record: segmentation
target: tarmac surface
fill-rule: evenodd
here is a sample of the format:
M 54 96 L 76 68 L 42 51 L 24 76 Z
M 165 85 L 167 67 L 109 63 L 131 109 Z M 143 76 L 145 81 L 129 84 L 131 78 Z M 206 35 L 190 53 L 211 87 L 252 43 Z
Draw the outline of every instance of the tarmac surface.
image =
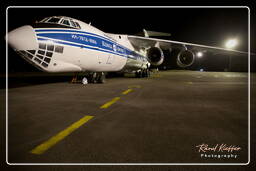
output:
M 7 160 L 11 164 L 30 164 L 55 163 L 97 164 L 101 163 L 116 164 L 174 164 L 195 163 L 199 164 L 206 163 L 229 163 L 246 164 L 248 159 L 248 73 L 214 72 L 178 71 L 162 71 L 152 74 L 150 78 L 109 78 L 105 84 L 90 84 L 86 85 L 63 82 L 27 85 L 8 89 L 8 117 L 7 121 L 8 135 L 7 143 L 8 147 Z M 1 100 L 5 98 L 5 89 L 0 89 Z M 199 145 L 208 145 L 211 149 L 203 149 Z M 223 147 L 233 147 L 232 152 Z M 256 79 L 255 74 L 251 74 L 252 79 Z M 1 103 L 1 109 L 6 107 Z M 1 119 L 5 119 L 2 112 Z M 255 110 L 254 104 L 250 107 Z M 255 93 L 250 96 L 256 97 Z M 2 135 L 6 134 L 2 130 Z

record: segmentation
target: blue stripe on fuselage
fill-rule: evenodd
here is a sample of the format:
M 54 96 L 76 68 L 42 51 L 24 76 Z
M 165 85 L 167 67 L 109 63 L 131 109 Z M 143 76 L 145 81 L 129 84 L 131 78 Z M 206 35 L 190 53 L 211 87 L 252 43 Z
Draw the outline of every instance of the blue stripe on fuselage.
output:
M 82 31 L 75 30 L 59 29 L 35 29 L 36 32 L 67 32 L 71 33 L 69 32 L 77 33 L 88 34 L 94 36 L 96 36 L 100 38 L 104 39 L 113 43 L 117 43 L 111 39 L 107 37 L 102 36 L 94 33 Z M 129 51 L 133 51 L 121 45 L 118 45 L 121 47 Z
M 46 38 L 50 38 L 54 39 L 67 41 L 71 43 L 77 43 L 85 45 L 84 48 L 87 48 L 101 51 L 119 55 L 121 56 L 128 57 L 132 59 L 140 59 L 145 58 L 145 57 L 119 44 L 108 38 L 104 37 L 103 36 L 88 32 L 74 30 L 56 29 L 35 29 L 36 33 L 37 31 L 37 36 L 41 36 Z M 78 45 L 72 44 L 73 46 L 80 47 L 82 47 Z M 57 33 L 43 33 L 45 32 L 55 32 Z M 113 48 L 113 45 L 115 45 L 116 52 Z M 92 46 L 94 47 L 88 47 L 88 45 Z M 57 32 L 58 32 L 63 32 L 62 33 L 58 33 Z M 83 33 L 81 34 L 76 34 L 78 33 Z M 96 49 L 98 48 L 103 48 L 101 49 Z M 103 51 L 105 50 L 110 50 L 108 51 Z M 84 34 L 88 34 L 89 35 L 84 35 Z M 63 33 L 64 32 L 66 32 L 68 33 Z M 61 43 L 64 44 L 64 42 Z M 88 40 L 90 41 L 85 41 Z M 103 44 L 104 41 L 104 46 Z
M 116 53 L 111 52 L 96 48 L 85 46 L 84 45 L 83 48 L 85 48 L 90 49 L 103 52 L 109 53 L 117 55 L 124 57 L 130 58 L 133 59 L 135 58 L 124 55 Z M 79 47 L 81 48 L 82 46 L 83 45 L 81 45 L 70 43 L 59 41 L 53 41 L 56 43 L 70 46 Z M 43 38 L 36 38 L 40 41 L 46 41 L 51 39 Z
M 34 31 L 39 32 L 68 32 L 81 33 L 88 34 L 101 37 L 101 38 L 108 39 L 108 38 L 102 36 L 92 33 L 83 31 L 73 30 L 58 29 L 37 29 Z
M 102 45 L 102 40 L 96 37 L 85 35 L 76 34 L 64 33 L 38 33 L 37 36 L 48 38 L 54 39 L 61 40 L 69 42 L 83 44 L 83 45 L 92 46 L 96 48 L 98 47 L 103 48 L 100 45 L 101 43 Z M 112 50 L 111 48 L 113 45 L 112 43 L 110 48 L 104 48 L 105 49 Z

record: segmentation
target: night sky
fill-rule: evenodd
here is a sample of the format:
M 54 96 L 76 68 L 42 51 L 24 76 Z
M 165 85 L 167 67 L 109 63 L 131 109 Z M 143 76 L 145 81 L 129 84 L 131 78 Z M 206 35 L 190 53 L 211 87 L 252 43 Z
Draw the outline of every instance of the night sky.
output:
M 248 8 L 160 8 L 146 8 L 142 9 L 134 8 L 75 8 L 38 8 L 16 9 L 12 8 L 8 10 L 8 25 L 9 31 L 18 27 L 29 24 L 49 16 L 58 15 L 68 16 L 74 18 L 90 23 L 91 21 L 92 25 L 103 31 L 111 33 L 130 34 L 135 34 L 142 31 L 143 28 L 154 31 L 166 32 L 171 33 L 171 40 L 181 41 L 207 45 L 214 46 L 223 47 L 225 42 L 229 38 L 236 38 L 239 40 L 239 44 L 235 50 L 247 51 L 248 47 Z M 17 55 L 10 48 L 9 53 L 9 71 L 25 71 L 33 69 Z M 200 61 L 196 64 L 210 66 L 210 70 L 222 70 L 224 66 L 227 62 L 226 58 L 215 58 L 215 64 L 211 64 L 214 62 L 210 57 L 206 60 Z M 251 44 L 251 51 L 256 52 L 254 44 Z M 13 63 L 18 64 L 19 67 L 13 67 Z M 255 30 L 251 30 L 251 34 L 255 35 Z M 251 21 L 251 25 L 255 25 L 255 23 Z

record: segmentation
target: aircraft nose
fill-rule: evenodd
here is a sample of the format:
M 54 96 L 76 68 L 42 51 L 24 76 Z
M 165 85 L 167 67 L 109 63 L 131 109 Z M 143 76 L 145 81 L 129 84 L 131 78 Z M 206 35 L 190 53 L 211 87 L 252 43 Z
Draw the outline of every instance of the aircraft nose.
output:
M 21 27 L 20 27 L 14 30 L 13 30 L 7 34 L 6 38 L 11 47 L 18 51 L 21 50 L 32 50 L 37 48 L 37 43 L 36 34 L 32 26 L 26 25 Z

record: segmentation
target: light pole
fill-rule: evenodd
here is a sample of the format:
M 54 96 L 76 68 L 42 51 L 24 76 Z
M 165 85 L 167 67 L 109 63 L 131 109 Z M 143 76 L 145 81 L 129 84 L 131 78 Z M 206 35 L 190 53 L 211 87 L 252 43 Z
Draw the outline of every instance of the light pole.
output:
M 229 57 L 229 65 L 228 69 L 229 67 L 228 71 L 231 72 L 231 58 L 232 58 L 230 54 Z
M 227 41 L 225 45 L 227 49 L 233 49 L 236 45 L 237 47 L 238 42 L 237 39 L 231 39 L 227 40 Z M 231 55 L 229 55 L 229 61 L 228 70 L 231 71 Z
M 196 53 L 196 57 L 198 58 L 198 62 L 197 62 L 199 67 L 201 68 L 198 70 L 203 71 L 201 64 L 201 59 L 203 56 L 203 52 L 199 51 Z

